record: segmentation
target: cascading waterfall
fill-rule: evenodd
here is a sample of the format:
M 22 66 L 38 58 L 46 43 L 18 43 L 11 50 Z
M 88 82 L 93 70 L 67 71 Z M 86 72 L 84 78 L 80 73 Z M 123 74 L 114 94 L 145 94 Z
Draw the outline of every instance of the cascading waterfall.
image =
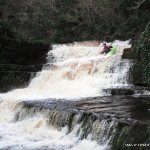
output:
M 122 50 L 131 46 L 128 41 L 123 42 L 119 41 L 115 41 L 114 44 L 117 45 L 117 52 L 113 57 L 108 57 L 99 54 L 103 47 L 100 45 L 90 42 L 59 45 L 53 45 L 53 49 L 48 53 L 47 64 L 43 66 L 43 70 L 37 74 L 35 78 L 32 79 L 28 87 L 23 89 L 17 89 L 4 94 L 0 94 L 1 101 L 0 106 L 0 115 L 2 116 L 0 120 L 0 149 L 33 149 L 49 149 L 68 150 L 70 149 L 75 150 L 80 149 L 99 150 L 108 149 L 108 146 L 115 132 L 116 121 L 100 120 L 97 119 L 90 122 L 89 117 L 78 114 L 72 114 L 64 112 L 59 112 L 52 110 L 42 110 L 39 108 L 25 108 L 20 101 L 38 100 L 56 98 L 54 99 L 74 100 L 78 100 L 89 97 L 105 96 L 110 93 L 104 93 L 103 89 L 114 87 L 118 87 L 129 86 L 128 77 L 128 72 L 132 63 L 128 60 L 121 60 Z
M 56 98 L 77 99 L 87 97 L 103 96 L 104 93 L 102 91 L 103 88 L 108 88 L 114 86 L 128 86 L 128 73 L 131 63 L 129 60 L 121 60 L 121 56 L 124 48 L 129 48 L 130 46 L 127 41 L 125 42 L 115 41 L 117 42 L 113 42 L 117 45 L 117 54 L 111 57 L 107 57 L 99 54 L 102 49 L 102 45 L 96 47 L 92 47 L 80 45 L 75 43 L 71 45 L 54 45 L 52 50 L 48 53 L 48 63 L 44 66 L 42 71 L 33 79 L 27 88 L 23 89 L 18 89 L 13 91 L 6 94 L 7 100 L 8 98 L 21 99 L 33 99 Z M 52 64 L 51 58 L 53 57 L 55 58 Z

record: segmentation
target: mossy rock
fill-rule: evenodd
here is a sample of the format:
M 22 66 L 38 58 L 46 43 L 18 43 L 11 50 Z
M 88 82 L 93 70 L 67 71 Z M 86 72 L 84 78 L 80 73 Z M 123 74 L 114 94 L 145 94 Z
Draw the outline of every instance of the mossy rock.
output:
M 118 125 L 116 137 L 115 136 L 114 142 L 112 148 L 114 150 L 134 150 L 132 149 L 141 150 L 149 150 L 149 146 L 143 146 L 135 145 L 133 144 L 149 144 L 150 140 L 150 129 L 149 131 L 150 126 L 148 124 L 144 124 L 136 123 L 135 124 L 122 126 Z M 128 146 L 128 144 L 134 145 L 134 146 Z

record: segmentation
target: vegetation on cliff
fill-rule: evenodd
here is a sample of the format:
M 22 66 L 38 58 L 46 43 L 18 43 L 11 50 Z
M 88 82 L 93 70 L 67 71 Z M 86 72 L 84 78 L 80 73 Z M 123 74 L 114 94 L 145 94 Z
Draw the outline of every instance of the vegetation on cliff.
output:
M 141 67 L 141 69 L 140 69 L 143 73 L 143 82 L 149 85 L 150 85 L 150 23 L 149 21 L 144 31 L 140 36 L 135 47 L 137 60 L 137 65 L 140 65 Z

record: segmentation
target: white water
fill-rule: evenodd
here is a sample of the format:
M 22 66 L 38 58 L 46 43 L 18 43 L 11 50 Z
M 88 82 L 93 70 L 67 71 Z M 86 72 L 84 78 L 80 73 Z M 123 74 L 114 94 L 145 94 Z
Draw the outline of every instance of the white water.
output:
M 47 149 L 47 150 L 51 149 L 64 150 L 74 150 L 81 149 L 92 150 L 90 149 L 97 150 L 102 150 L 106 148 L 106 146 L 102 146 L 98 145 L 95 141 L 91 141 L 90 139 L 86 139 L 81 141 L 78 139 L 80 138 L 75 136 L 76 130 L 78 129 L 78 125 L 70 134 L 66 134 L 67 132 L 67 128 L 62 128 L 61 132 L 52 127 L 48 127 L 46 123 L 46 119 L 42 114 L 38 114 L 35 116 L 31 118 L 31 117 L 26 118 L 22 121 L 14 122 L 12 119 L 16 110 L 14 104 L 10 103 L 4 103 L 0 105 L 1 110 L 0 113 L 1 117 L 0 124 L 0 149 L 4 150 L 9 148 L 12 150 L 35 150 L 39 149 L 42 150 Z M 7 106 L 7 109 L 4 108 Z
M 89 97 L 102 96 L 105 94 L 101 91 L 105 88 L 108 88 L 114 86 L 127 86 L 128 71 L 130 67 L 130 61 L 124 59 L 124 65 L 120 67 L 121 57 L 124 48 L 128 48 L 132 45 L 128 45 L 128 41 L 123 42 L 115 41 L 115 45 L 117 45 L 117 54 L 111 57 L 107 57 L 99 54 L 102 49 L 102 45 L 95 47 L 84 46 L 79 44 L 65 45 L 54 45 L 53 50 L 48 53 L 48 62 L 46 66 L 51 62 L 51 56 L 53 55 L 56 61 L 53 63 L 53 67 L 42 67 L 44 68 L 31 82 L 27 88 L 22 89 L 18 89 L 10 92 L 3 96 L 3 98 L 8 99 L 28 99 L 26 100 L 33 99 L 58 98 L 77 99 L 84 97 Z
M 69 134 L 66 134 L 67 130 L 65 127 L 62 131 L 58 131 L 46 125 L 46 121 L 44 117 L 40 114 L 31 118 L 27 118 L 19 122 L 15 122 L 12 120 L 17 109 L 16 105 L 18 101 L 27 100 L 39 100 L 47 98 L 65 98 L 66 100 L 75 99 L 79 100 L 80 98 L 87 97 L 104 96 L 103 90 L 104 88 L 123 86 L 128 86 L 127 78 L 127 74 L 130 67 L 130 63 L 128 60 L 124 61 L 124 65 L 120 66 L 122 52 L 124 48 L 129 48 L 131 45 L 128 44 L 128 40 L 124 42 L 116 41 L 114 42 L 117 46 L 117 52 L 113 57 L 108 57 L 99 54 L 102 49 L 102 45 L 96 46 L 89 46 L 76 43 L 71 45 L 54 45 L 53 50 L 48 53 L 48 63 L 44 66 L 42 71 L 38 73 L 36 77 L 32 80 L 28 87 L 23 89 L 17 89 L 9 92 L 5 94 L 0 94 L 1 103 L 0 104 L 0 149 L 4 149 L 8 147 L 13 150 L 34 149 L 44 149 L 71 150 L 85 150 L 102 150 L 106 148 L 106 145 L 98 145 L 95 141 L 91 141 L 90 138 L 80 141 L 78 137 L 75 136 L 75 131 Z M 51 56 L 55 56 L 55 61 L 52 68 L 50 64 L 51 60 Z

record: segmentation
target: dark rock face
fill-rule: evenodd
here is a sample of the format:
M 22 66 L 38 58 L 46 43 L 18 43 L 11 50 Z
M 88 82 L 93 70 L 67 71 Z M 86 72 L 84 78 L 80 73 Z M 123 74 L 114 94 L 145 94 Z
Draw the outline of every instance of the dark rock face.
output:
M 140 124 L 134 123 L 136 124 L 129 125 L 123 126 L 125 125 L 119 124 L 118 129 L 118 136 L 115 137 L 112 148 L 114 150 L 123 150 L 121 149 L 127 150 L 131 150 L 135 149 L 140 150 L 149 150 L 150 134 L 149 128 L 150 126 L 147 124 Z M 147 143 L 147 147 L 146 145 Z
M 123 149 L 132 150 L 133 148 L 132 146 L 128 146 L 125 144 L 133 144 L 150 143 L 150 113 L 149 108 L 150 110 L 150 104 L 149 97 L 137 97 L 139 98 L 131 97 L 121 97 L 116 96 L 112 97 L 99 97 L 95 98 L 83 99 L 79 101 L 70 101 L 50 99 L 46 100 L 36 101 L 26 101 L 19 103 L 22 105 L 21 109 L 17 112 L 15 117 L 15 121 L 22 120 L 28 116 L 33 116 L 37 113 L 41 113 L 47 118 L 48 124 L 53 126 L 59 130 L 67 125 L 69 134 L 76 126 L 80 124 L 80 128 L 78 132 L 80 135 L 80 139 L 86 138 L 90 133 L 92 136 L 92 140 L 96 140 L 100 144 L 104 144 L 108 139 L 112 150 L 121 150 Z M 148 150 L 149 147 L 143 147 L 140 147 L 140 150 Z M 134 148 L 139 149 L 138 144 Z
M 140 36 L 135 43 L 133 48 L 130 50 L 124 51 L 123 59 L 124 58 L 135 59 L 135 62 L 133 67 L 132 70 L 133 84 L 138 85 L 150 86 L 150 54 L 150 41 L 149 43 L 150 35 L 150 22 L 148 22 L 146 26 L 144 31 L 142 32 Z
M 137 38 L 135 42 L 134 40 L 133 47 L 130 49 L 124 49 L 124 51 L 122 57 L 124 59 L 132 59 L 134 60 L 134 64 L 130 72 L 131 72 L 132 79 L 132 83 L 135 85 L 140 86 L 150 86 L 150 53 L 150 41 L 149 43 L 150 35 L 150 22 L 148 22 L 146 26 L 144 31 L 141 34 L 138 39 Z
M 133 53 L 133 49 L 125 49 L 122 56 L 123 59 L 129 59 L 133 60 L 133 66 L 131 68 L 129 74 L 130 72 L 130 77 L 133 85 L 138 86 L 148 86 L 148 84 L 145 80 L 144 77 L 144 70 L 143 72 L 144 68 L 142 62 L 140 62 L 140 61 L 136 59 L 136 55 L 134 51 Z
M 130 48 L 128 49 L 124 49 L 122 57 L 122 59 L 129 59 L 133 60 L 133 65 L 131 69 L 130 70 L 130 76 L 132 81 L 132 85 L 133 84 L 136 86 L 147 86 L 147 84 L 144 79 L 143 68 L 144 70 L 143 65 L 137 58 L 136 50 L 134 48 Z
M 20 42 L 13 40 L 3 40 L 5 41 L 1 41 L 1 45 L 0 58 L 0 64 L 11 64 L 28 65 L 32 65 L 41 64 L 45 63 L 45 57 L 47 53 L 49 46 L 49 44 L 38 43 L 34 43 Z
M 134 89 L 132 88 L 112 88 L 108 89 L 103 89 L 103 92 L 113 95 L 133 95 L 134 93 Z
M 6 92 L 14 88 L 23 87 L 27 85 L 29 81 L 31 76 L 35 75 L 36 72 L 40 71 L 44 63 L 45 65 L 46 61 L 46 55 L 49 49 L 49 44 L 35 43 L 19 42 L 15 40 L 8 40 L 4 39 L 6 40 L 1 40 L 0 53 L 0 92 Z
M 147 26 L 145 28 L 144 32 L 142 32 L 141 36 L 139 38 L 135 47 L 136 48 L 137 58 L 137 65 L 135 66 L 139 66 L 138 65 L 142 68 L 140 69 L 142 72 L 143 78 L 143 82 L 150 86 L 150 40 L 149 42 L 150 38 L 150 22 L 148 22 Z
M 132 79 L 134 85 L 139 86 L 147 86 L 147 84 L 144 79 L 143 68 L 144 70 L 142 63 L 140 63 L 137 61 L 136 61 L 131 71 L 132 77 L 133 81 Z
M 135 54 L 133 53 L 135 53 L 133 49 L 131 48 L 128 48 L 124 49 L 122 57 L 124 59 L 135 59 Z
M 12 89 L 21 87 L 25 87 L 28 83 L 32 74 L 32 72 L 27 72 L 23 71 L 19 72 L 14 70 L 15 71 L 0 71 L 0 92 L 7 92 L 8 90 L 12 90 Z

